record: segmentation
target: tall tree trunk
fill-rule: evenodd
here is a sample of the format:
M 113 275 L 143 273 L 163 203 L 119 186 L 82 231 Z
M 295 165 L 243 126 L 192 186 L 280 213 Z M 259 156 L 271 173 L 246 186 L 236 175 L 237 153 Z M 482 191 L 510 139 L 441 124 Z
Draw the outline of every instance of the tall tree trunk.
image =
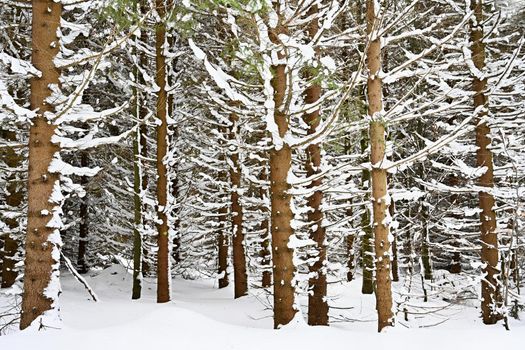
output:
M 365 205 L 364 211 L 361 217 L 361 228 L 364 233 L 362 237 L 361 248 L 361 257 L 363 276 L 361 293 L 365 294 L 371 294 L 374 292 L 373 279 L 374 262 L 373 239 L 373 232 L 370 223 L 370 215 L 369 206 Z M 366 169 L 362 171 L 362 179 L 363 189 L 368 191 L 370 187 L 370 171 Z M 367 150 L 369 141 L 365 133 L 363 133 L 361 140 L 361 151 L 364 152 Z
M 133 139 L 134 195 L 134 220 L 133 243 L 133 276 L 132 299 L 138 299 L 141 297 L 142 285 L 142 279 L 145 273 L 148 270 L 144 252 L 143 236 L 144 222 L 143 211 L 144 207 L 142 197 L 146 193 L 147 187 L 147 172 L 143 168 L 142 159 L 147 156 L 147 142 L 146 135 L 147 131 L 144 119 L 147 113 L 146 102 L 141 91 L 144 81 L 143 76 L 137 66 L 134 70 L 137 87 L 134 88 L 134 98 L 133 113 L 138 125 Z M 147 66 L 147 58 L 143 51 L 137 48 L 138 62 L 139 66 L 143 69 Z M 147 10 L 145 0 L 135 0 L 135 9 L 141 14 L 145 14 Z M 140 36 L 140 41 L 144 43 L 148 41 L 147 30 L 142 30 Z
M 399 281 L 399 270 L 398 263 L 397 242 L 397 232 L 394 231 L 396 230 L 391 230 L 392 237 L 393 239 L 391 248 L 392 250 L 391 271 L 392 277 L 392 281 L 397 282 Z M 395 210 L 395 203 L 392 201 L 388 209 L 389 209 L 389 213 L 391 217 L 393 217 Z M 388 182 L 388 178 L 387 176 L 387 180 Z
M 355 265 L 355 257 L 354 250 L 355 234 L 347 234 L 346 239 L 347 265 L 347 281 L 350 282 L 354 279 Z M 350 155 L 352 154 L 352 143 L 349 137 L 345 137 L 345 154 Z M 353 210 L 353 202 L 351 198 L 348 202 L 348 207 L 346 211 L 346 215 L 349 219 L 354 215 Z M 348 222 L 349 229 L 353 229 L 353 220 Z M 351 183 L 352 179 L 352 175 L 348 177 L 348 182 Z M 346 28 L 346 26 L 343 27 Z
M 457 274 L 461 273 L 462 269 L 461 259 L 461 255 L 459 251 L 454 251 L 448 268 L 450 273 Z M 459 177 L 454 174 L 449 176 L 447 180 L 447 185 L 452 186 L 460 186 L 461 184 Z M 450 196 L 450 201 L 451 205 L 462 204 L 460 203 L 461 199 L 460 197 L 456 192 Z M 454 239 L 451 244 L 454 247 L 459 247 L 460 243 L 457 239 Z M 452 213 L 451 216 L 458 220 L 462 218 L 460 214 Z
M 421 207 L 422 217 L 422 226 L 423 224 L 422 231 L 423 231 L 422 238 L 421 253 L 421 257 L 423 268 L 423 275 L 425 280 L 432 280 L 433 276 L 432 275 L 432 269 L 430 249 L 429 245 L 428 224 L 428 207 L 423 203 Z
M 294 233 L 291 223 L 294 216 L 291 206 L 291 196 L 289 192 L 290 186 L 287 179 L 291 166 L 292 151 L 290 146 L 283 142 L 282 146 L 274 146 L 270 151 L 270 190 L 271 212 L 271 226 L 274 291 L 274 328 L 288 324 L 294 317 L 296 312 L 294 305 L 295 287 L 294 282 L 295 268 L 293 260 L 293 249 L 288 246 L 289 239 Z M 274 92 L 273 100 L 275 105 L 274 120 L 277 126 L 279 137 L 283 139 L 289 127 L 288 118 L 284 111 L 284 102 L 287 84 L 285 70 L 287 64 L 278 64 L 271 67 L 273 74 L 271 82 Z M 279 34 L 287 33 L 281 22 L 269 31 L 269 38 L 274 44 L 280 44 Z M 285 51 L 279 51 L 277 57 L 281 60 L 285 59 Z M 280 13 L 279 5 L 277 4 L 276 12 Z
M 168 147 L 167 104 L 166 77 L 166 58 L 164 53 L 166 40 L 166 27 L 165 23 L 166 11 L 166 3 L 162 0 L 156 0 L 156 9 L 161 21 L 156 25 L 156 83 L 159 87 L 157 99 L 157 117 L 160 123 L 157 127 L 157 163 L 156 161 L 158 179 L 157 180 L 157 199 L 158 203 L 157 216 L 160 223 L 157 223 L 158 237 L 157 270 L 157 302 L 161 303 L 170 301 L 170 276 L 171 274 L 169 261 L 170 257 L 169 250 L 169 239 L 167 213 L 168 182 L 167 165 L 165 164 Z
M 422 263 L 423 267 L 423 276 L 425 280 L 432 280 L 432 262 L 428 230 L 429 209 L 426 203 L 427 201 L 427 196 L 420 203 L 420 207 L 422 227 L 421 258 Z M 420 120 L 418 120 L 417 130 L 419 135 L 422 137 L 425 137 L 425 132 L 424 123 Z M 423 163 L 419 164 L 417 172 L 420 179 L 424 179 L 425 176 Z M 425 145 L 423 139 L 418 140 L 419 149 L 423 149 Z M 425 189 L 420 185 L 422 191 Z
M 79 213 L 80 217 L 79 234 L 79 240 L 77 261 L 78 271 L 79 273 L 84 274 L 88 272 L 88 268 L 85 257 L 87 248 L 87 244 L 89 227 L 89 216 L 88 197 L 87 190 L 85 196 L 81 200 Z M 89 163 L 88 154 L 86 150 L 81 153 L 81 167 L 88 167 Z M 88 177 L 84 175 L 81 179 L 81 183 L 84 187 L 88 182 Z
M 496 231 L 496 215 L 494 210 L 495 202 L 493 196 L 489 192 L 479 191 L 479 198 L 480 218 L 481 224 L 480 229 L 482 245 L 481 254 L 481 259 L 485 266 L 482 271 L 485 276 L 482 280 L 482 315 L 484 324 L 495 324 L 501 316 L 496 310 L 500 295 L 498 276 L 499 272 L 498 265 L 498 237 Z M 476 167 L 487 167 L 486 172 L 478 178 L 478 186 L 490 189 L 494 188 L 493 168 L 493 156 L 490 148 L 491 144 L 490 129 L 485 119 L 488 114 L 488 99 L 485 93 L 487 86 L 487 78 L 474 76 L 472 88 L 474 92 L 474 108 L 485 107 L 479 110 L 476 119 L 476 146 L 478 147 L 476 155 Z M 485 46 L 483 42 L 483 0 L 471 0 L 471 10 L 474 11 L 474 16 L 471 20 L 471 45 L 473 63 L 478 70 L 483 72 L 485 68 Z
M 142 211 L 142 201 L 141 197 L 142 183 L 141 179 L 140 138 L 141 137 L 140 128 L 137 128 L 133 141 L 134 167 L 134 219 L 133 242 L 133 276 L 132 299 L 138 299 L 141 297 L 142 281 L 142 252 L 143 248 L 142 243 L 143 216 Z M 136 117 L 139 117 L 138 106 L 134 106 Z M 138 103 L 138 91 L 136 94 L 136 103 Z
M 3 220 L 10 229 L 9 235 L 5 236 L 3 250 L 3 262 L 1 266 L 1 271 L 2 279 L 1 288 L 7 288 L 13 285 L 18 275 L 16 267 L 15 267 L 17 260 L 18 243 L 13 234 L 20 231 L 19 219 L 10 215 L 8 217 L 4 217 Z M 7 176 L 5 204 L 8 206 L 8 211 L 21 210 L 23 199 L 22 188 L 15 171 Z M 0 150 L 0 155 L 7 166 L 14 169 L 20 167 L 22 163 L 22 156 L 16 152 L 14 148 L 9 147 Z M 16 133 L 13 131 L 2 131 L 2 137 L 8 141 L 13 142 L 17 141 Z
M 228 207 L 224 205 L 218 209 L 219 232 L 217 237 L 218 253 L 218 275 L 220 276 L 219 281 L 219 289 L 229 286 L 228 265 L 229 237 L 227 228 L 228 222 Z M 227 181 L 227 171 L 220 171 L 218 175 L 219 183 L 223 183 Z M 222 135 L 226 135 L 228 129 L 224 126 L 219 126 L 219 133 Z M 219 158 L 221 165 L 225 160 L 225 156 L 224 152 L 220 152 Z M 224 146 L 224 141 L 220 140 L 222 146 Z
M 326 299 L 327 291 L 326 268 L 326 261 L 325 228 L 322 226 L 323 222 L 323 213 L 321 208 L 323 197 L 323 192 L 319 189 L 322 184 L 322 180 L 318 178 L 310 182 L 309 188 L 314 189 L 314 193 L 307 198 L 308 206 L 310 209 L 307 214 L 307 219 L 310 226 L 310 238 L 316 242 L 316 254 L 312 257 L 316 260 L 309 268 L 312 275 L 309 279 L 308 314 L 308 325 L 328 325 L 328 304 Z M 321 145 L 318 143 L 308 145 L 306 152 L 306 162 L 305 167 L 307 176 L 310 177 L 320 173 L 321 161 Z M 310 113 L 303 115 L 303 120 L 309 127 L 307 131 L 309 135 L 314 134 L 320 123 L 320 110 L 318 109 Z M 313 83 L 305 90 L 305 104 L 314 104 L 320 99 L 321 93 L 321 86 L 317 83 Z M 308 35 L 312 40 L 319 29 L 318 17 L 316 17 L 310 21 L 308 28 Z M 306 16 L 316 16 L 318 12 L 318 5 L 312 5 Z M 309 79 L 314 79 L 314 76 L 308 76 Z M 318 49 L 315 54 L 319 55 Z
M 346 235 L 346 242 L 347 264 L 347 281 L 350 282 L 354 279 L 355 265 L 355 255 L 354 250 L 355 234 L 351 233 Z M 345 154 L 350 155 L 352 154 L 352 142 L 350 137 L 345 137 Z M 346 216 L 351 219 L 354 214 L 353 209 L 353 201 L 351 198 L 348 202 L 348 207 L 346 211 Z M 354 222 L 352 220 L 347 223 L 349 230 L 353 229 Z M 348 176 L 348 183 L 351 184 L 353 176 Z
M 386 146 L 385 127 L 382 120 L 378 119 L 377 115 L 383 110 L 382 99 L 382 82 L 378 75 L 381 69 L 381 38 L 376 36 L 378 32 L 377 27 L 379 20 L 376 15 L 375 0 L 367 0 L 367 33 L 370 39 L 367 50 L 367 64 L 369 75 L 367 83 L 368 106 L 368 114 L 371 119 L 369 132 L 371 149 L 370 160 L 372 167 L 371 175 L 372 183 L 374 236 L 376 260 L 376 307 L 378 314 L 378 330 L 381 331 L 385 327 L 393 325 L 392 300 L 390 270 L 390 254 L 389 225 L 386 221 L 389 203 L 387 189 L 387 171 L 381 167 L 386 157 L 385 150 Z
M 261 287 L 266 288 L 271 286 L 271 255 L 270 244 L 271 246 L 270 237 L 270 231 L 269 214 L 267 206 L 265 205 L 268 192 L 267 186 L 260 186 L 259 191 L 259 198 L 261 201 L 261 210 L 263 213 L 263 219 L 260 224 L 261 236 L 261 249 L 260 251 L 261 265 L 263 269 Z M 264 182 L 268 181 L 267 162 L 263 162 L 260 178 Z M 263 153 L 262 158 L 266 159 L 267 155 Z
M 138 299 L 141 297 L 142 283 L 142 278 L 149 273 L 150 268 L 147 257 L 147 248 L 144 241 L 143 232 L 145 224 L 144 219 L 144 205 L 142 196 L 146 194 L 148 183 L 148 177 L 146 169 L 143 168 L 143 159 L 147 157 L 147 126 L 144 120 L 148 112 L 146 105 L 146 100 L 140 90 L 145 84 L 143 76 L 137 66 L 134 69 L 137 86 L 134 90 L 135 99 L 134 100 L 133 113 L 138 125 L 133 139 L 134 171 L 134 221 L 133 244 L 133 276 L 132 299 Z M 148 64 L 148 60 L 145 53 L 141 49 L 137 48 L 138 64 L 143 70 Z M 147 12 L 147 5 L 145 0 L 135 0 L 136 10 L 142 15 Z M 140 34 L 140 41 L 144 43 L 148 42 L 148 37 L 147 30 L 142 30 Z
M 354 262 L 355 257 L 354 254 L 354 245 L 355 235 L 353 234 L 348 234 L 346 237 L 347 264 L 347 281 L 350 282 L 354 279 L 354 271 L 355 267 Z M 346 214 L 349 218 L 353 216 L 352 202 L 350 200 L 350 207 L 346 210 Z
M 171 180 L 172 190 L 172 195 L 175 201 L 175 207 L 173 208 L 172 215 L 174 217 L 173 224 L 173 229 L 174 235 L 172 241 L 172 255 L 174 263 L 178 265 L 181 259 L 180 254 L 181 240 L 180 225 L 178 200 L 179 194 L 179 181 L 177 165 L 175 163 L 172 167 L 172 173 L 174 174 Z M 177 57 L 171 62 L 168 77 L 168 84 L 172 90 L 175 84 L 174 72 L 176 71 Z M 168 95 L 168 115 L 174 119 L 175 103 L 174 94 L 173 90 Z M 177 139 L 179 136 L 179 125 L 175 124 L 172 128 L 171 144 L 174 151 L 177 150 L 176 143 Z M 173 35 L 168 35 L 167 41 L 170 48 L 174 47 L 176 43 Z
M 172 242 L 173 246 L 172 256 L 175 264 L 179 264 L 181 260 L 180 247 L 181 249 L 181 236 L 180 227 L 179 210 L 179 206 L 177 203 L 177 206 L 173 211 L 174 220 L 173 225 L 173 231 L 176 232 Z M 175 174 L 175 176 L 172 180 L 172 192 L 173 198 L 177 201 L 179 194 L 179 185 L 178 174 Z M 174 171 L 177 172 L 177 170 Z
M 55 307 L 54 302 L 58 295 L 53 295 L 45 289 L 50 285 L 52 275 L 58 268 L 59 261 L 53 255 L 53 251 L 59 248 L 55 239 L 49 240 L 51 234 L 56 234 L 55 228 L 47 227 L 55 204 L 49 201 L 55 185 L 59 180 L 58 174 L 50 173 L 48 169 L 54 154 L 60 149 L 50 141 L 55 131 L 55 125 L 49 122 L 43 114 L 54 109 L 46 100 L 51 95 L 50 84 L 59 85 L 59 71 L 55 66 L 53 60 L 59 50 L 59 39 L 56 34 L 60 24 L 62 7 L 61 3 L 50 0 L 32 0 L 32 63 L 43 75 L 31 79 L 31 92 L 30 105 L 32 110 L 38 110 L 38 115 L 33 119 L 33 123 L 30 128 L 29 143 L 28 192 L 28 220 L 27 225 L 24 288 L 20 328 L 25 329 L 39 316 Z
M 138 105 L 138 121 L 140 124 L 138 131 L 138 144 L 139 148 L 138 153 L 139 167 L 141 179 L 141 194 L 145 195 L 148 190 L 148 170 L 143 166 L 142 159 L 148 158 L 148 126 L 145 121 L 148 111 L 145 95 L 146 94 L 139 91 Z M 141 236 L 141 244 L 142 248 L 141 261 L 141 270 L 142 276 L 149 276 L 151 270 L 148 246 L 145 244 L 146 238 Z M 150 63 L 146 55 L 143 51 L 139 51 L 139 64 L 143 67 L 147 67 Z M 144 213 L 145 207 L 142 197 L 139 197 L 141 209 L 141 225 L 142 229 L 145 225 L 143 211 Z M 140 40 L 144 43 L 149 42 L 148 30 L 141 30 Z M 148 13 L 146 0 L 140 0 L 141 14 Z M 137 74 L 140 84 L 145 86 L 145 82 L 142 74 Z
M 243 208 L 240 199 L 239 193 L 241 186 L 241 171 L 239 159 L 239 150 L 236 141 L 237 125 L 239 118 L 235 113 L 231 113 L 229 118 L 230 124 L 229 137 L 230 143 L 228 151 L 230 162 L 229 168 L 231 187 L 231 207 L 233 259 L 234 277 L 234 297 L 237 298 L 247 295 L 248 291 L 248 282 L 246 268 L 246 260 L 244 244 L 243 219 Z
M 218 275 L 220 276 L 219 281 L 219 289 L 229 286 L 229 281 L 227 269 L 228 265 L 228 236 L 225 232 L 225 226 L 227 221 L 228 211 L 227 207 L 221 207 L 218 212 L 219 227 L 220 231 L 218 235 L 217 243 L 218 245 Z

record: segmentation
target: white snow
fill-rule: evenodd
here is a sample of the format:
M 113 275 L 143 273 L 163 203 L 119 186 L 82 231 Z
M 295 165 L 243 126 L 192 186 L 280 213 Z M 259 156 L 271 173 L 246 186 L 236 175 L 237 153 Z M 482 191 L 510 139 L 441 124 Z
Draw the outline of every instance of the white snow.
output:
M 85 279 L 100 297 L 102 301 L 95 303 L 80 283 L 70 273 L 62 273 L 61 309 L 63 322 L 61 330 L 48 330 L 44 332 L 25 331 L 0 337 L 0 348 L 5 349 L 28 349 L 36 347 L 42 350 L 70 350 L 116 349 L 137 350 L 166 347 L 186 349 L 282 349 L 330 349 L 355 348 L 419 350 L 441 350 L 446 347 L 482 350 L 496 348 L 504 344 L 507 350 L 520 350 L 525 342 L 525 322 L 510 320 L 511 331 L 505 331 L 502 325 L 484 326 L 479 316 L 480 310 L 468 304 L 450 304 L 438 299 L 425 303 L 415 298 L 410 299 L 409 321 L 405 322 L 402 312 L 397 314 L 397 325 L 385 333 L 377 334 L 374 296 L 360 294 L 361 282 L 359 278 L 350 283 L 329 284 L 329 304 L 339 309 L 331 309 L 332 325 L 328 327 L 311 327 L 297 319 L 293 323 L 278 330 L 272 330 L 273 322 L 264 290 L 258 289 L 249 296 L 233 300 L 233 285 L 218 291 L 214 279 L 191 281 L 175 279 L 173 285 L 173 302 L 162 304 L 155 304 L 155 280 L 145 278 L 143 286 L 143 299 L 131 301 L 131 274 L 118 265 L 105 270 L 90 273 Z M 306 300 L 301 300 L 302 315 L 306 315 Z M 403 282 L 394 282 L 394 288 L 400 290 Z M 446 280 L 451 277 L 445 273 L 442 278 Z

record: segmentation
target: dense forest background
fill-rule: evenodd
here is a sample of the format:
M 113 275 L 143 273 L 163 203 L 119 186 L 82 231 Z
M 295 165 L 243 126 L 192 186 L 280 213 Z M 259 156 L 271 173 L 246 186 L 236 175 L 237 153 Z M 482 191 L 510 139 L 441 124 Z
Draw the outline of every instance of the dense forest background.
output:
M 23 329 L 60 329 L 60 275 L 72 276 L 95 301 L 98 297 L 91 278 L 119 265 L 132 276 L 127 286 L 128 299 L 140 299 L 154 282 L 157 302 L 177 301 L 172 295 L 172 280 L 212 280 L 212 288 L 231 288 L 231 299 L 257 297 L 271 312 L 275 329 L 304 317 L 309 326 L 351 321 L 336 301 L 344 286 L 375 297 L 375 319 L 378 331 L 400 324 L 410 327 L 414 315 L 429 315 L 459 303 L 476 309 L 484 324 L 501 324 L 511 330 L 510 322 L 523 317 L 525 252 L 525 9 L 524 1 L 442 0 L 59 0 L 0 0 L 0 335 Z

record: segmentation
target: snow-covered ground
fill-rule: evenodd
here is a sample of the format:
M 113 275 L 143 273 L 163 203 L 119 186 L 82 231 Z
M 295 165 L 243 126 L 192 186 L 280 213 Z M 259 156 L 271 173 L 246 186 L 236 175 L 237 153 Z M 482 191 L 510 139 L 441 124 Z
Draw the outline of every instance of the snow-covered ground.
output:
M 448 348 L 453 349 L 493 349 L 520 350 L 525 349 L 525 321 L 510 320 L 511 331 L 506 331 L 502 325 L 486 326 L 482 324 L 474 301 L 462 305 L 436 301 L 443 296 L 434 295 L 431 302 L 409 302 L 410 313 L 406 322 L 403 314 L 397 314 L 397 326 L 381 334 L 376 333 L 374 296 L 360 294 L 360 281 L 330 285 L 331 305 L 337 307 L 331 309 L 332 326 L 328 327 L 309 327 L 299 317 L 290 325 L 279 330 L 272 330 L 272 315 L 269 305 L 269 295 L 262 289 L 256 290 L 249 296 L 236 300 L 232 299 L 233 292 L 231 288 L 217 290 L 213 280 L 189 281 L 176 278 L 173 284 L 173 302 L 165 304 L 155 304 L 155 285 L 153 280 L 144 282 L 143 299 L 136 301 L 130 300 L 131 276 L 121 267 L 115 266 L 85 278 L 100 297 L 101 302 L 93 302 L 83 287 L 68 274 L 62 276 L 63 293 L 61 297 L 62 329 L 43 332 L 24 331 L 0 337 L 0 349 L 17 349 L 24 350 L 33 348 L 58 350 L 139 349 L 215 349 L 219 350 L 236 349 L 250 350 L 261 349 L 352 349 L 427 350 Z

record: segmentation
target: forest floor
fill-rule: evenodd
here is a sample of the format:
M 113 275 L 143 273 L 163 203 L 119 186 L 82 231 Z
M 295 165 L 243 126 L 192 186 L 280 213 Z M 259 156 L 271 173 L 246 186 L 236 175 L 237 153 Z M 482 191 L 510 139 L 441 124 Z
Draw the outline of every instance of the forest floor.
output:
M 214 280 L 187 281 L 179 278 L 174 280 L 172 302 L 165 304 L 155 304 L 155 285 L 153 280 L 144 280 L 143 298 L 137 301 L 130 300 L 131 275 L 121 267 L 114 266 L 91 274 L 86 279 L 101 300 L 94 303 L 84 288 L 69 273 L 62 276 L 61 312 L 63 320 L 63 329 L 37 333 L 33 331 L 16 332 L 0 337 L 0 349 L 100 350 L 109 349 L 143 350 L 156 349 L 241 349 L 245 350 L 270 349 L 347 349 L 395 350 L 487 349 L 523 350 L 525 342 L 525 321 L 510 320 L 510 331 L 506 331 L 502 325 L 486 326 L 480 321 L 477 301 L 467 298 L 465 302 L 446 303 L 446 292 L 434 293 L 428 290 L 429 302 L 413 297 L 401 307 L 409 312 L 407 322 L 403 311 L 396 315 L 397 325 L 383 334 L 376 333 L 375 296 L 360 294 L 360 281 L 330 284 L 331 327 L 310 327 L 298 316 L 291 325 L 274 331 L 268 293 L 263 289 L 256 290 L 248 296 L 233 301 L 233 288 L 217 289 Z M 399 281 L 395 285 L 397 301 L 407 299 Z M 421 291 L 414 288 L 411 295 L 419 295 Z

